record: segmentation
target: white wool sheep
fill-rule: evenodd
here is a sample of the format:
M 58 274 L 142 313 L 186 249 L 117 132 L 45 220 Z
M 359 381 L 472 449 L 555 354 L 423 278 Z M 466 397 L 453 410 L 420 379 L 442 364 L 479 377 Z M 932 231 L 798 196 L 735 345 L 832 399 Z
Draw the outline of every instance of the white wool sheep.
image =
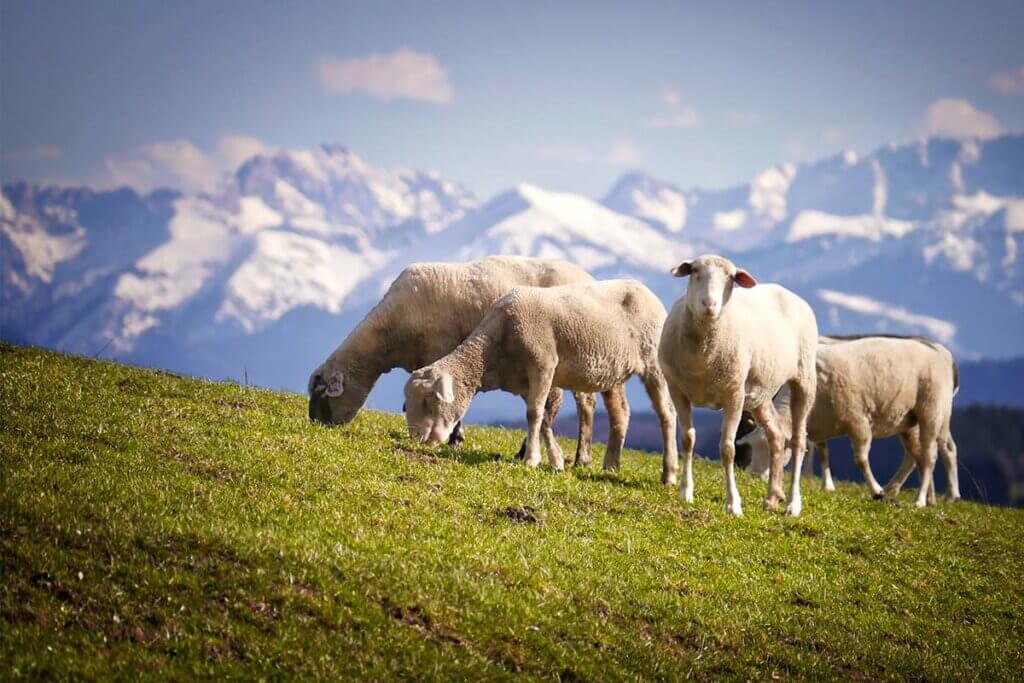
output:
M 411 372 L 448 354 L 471 333 L 495 301 L 519 285 L 543 287 L 594 280 L 586 271 L 568 261 L 514 256 L 495 256 L 472 262 L 458 263 L 433 262 L 410 265 L 398 276 L 382 299 L 352 331 L 342 343 L 311 376 L 309 382 L 309 415 L 311 419 L 330 424 L 345 424 L 352 420 L 363 405 L 369 392 L 381 375 L 397 367 Z M 593 395 L 577 394 L 580 431 L 576 459 L 576 464 L 589 464 L 594 404 Z M 609 415 L 619 419 L 628 408 L 623 387 L 611 387 L 604 396 Z M 460 425 L 452 434 L 453 444 L 462 440 Z
M 934 469 L 934 461 L 929 468 L 923 456 L 933 448 L 931 442 L 936 442 L 947 472 L 949 497 L 954 500 L 960 499 L 956 445 L 950 432 L 952 400 L 959 387 L 958 368 L 949 350 L 936 342 L 920 337 L 902 337 L 891 335 L 858 335 L 845 337 L 821 337 L 817 353 L 817 392 L 807 425 L 808 440 L 814 445 L 821 466 L 825 490 L 835 490 L 829 465 L 828 439 L 845 436 L 850 437 L 856 461 L 872 494 L 877 497 L 897 492 L 916 464 L 922 471 L 922 481 L 934 482 L 934 476 L 924 479 L 925 473 Z M 900 469 L 883 490 L 872 473 L 868 457 L 872 439 L 898 435 L 904 447 L 905 454 Z M 737 441 L 752 448 L 750 471 L 761 475 L 766 469 L 763 454 L 767 445 L 763 432 L 756 430 Z M 784 422 L 789 410 L 789 394 L 784 388 L 774 403 Z M 917 503 L 934 502 L 934 486 L 921 486 Z
M 536 467 L 540 461 L 540 440 L 546 397 L 554 386 L 581 392 L 605 392 L 637 374 L 641 378 L 661 423 L 664 446 L 663 482 L 674 483 L 677 464 L 675 440 L 675 416 L 657 360 L 657 346 L 666 313 L 660 299 L 636 280 L 611 280 L 546 288 L 520 287 L 496 302 L 473 333 L 449 355 L 413 373 L 406 385 L 407 421 L 411 438 L 427 443 L 442 443 L 467 410 L 475 393 L 499 388 L 524 397 L 527 407 L 526 465 Z M 626 420 L 611 422 L 615 435 L 610 437 L 604 463 L 606 469 L 617 469 L 625 436 Z M 556 442 L 545 435 L 550 465 L 561 470 L 563 458 Z
M 692 461 L 695 436 L 692 419 L 693 405 L 723 410 L 720 453 L 725 473 L 727 513 L 743 515 L 734 473 L 735 437 L 744 409 L 750 411 L 768 436 L 772 455 L 768 493 L 763 505 L 772 510 L 783 500 L 783 452 L 785 437 L 771 399 L 785 383 L 792 391 L 792 454 L 799 472 L 805 449 L 805 423 L 815 395 L 815 352 L 818 336 L 815 316 L 809 305 L 797 295 L 777 285 L 758 285 L 752 275 L 721 256 L 704 255 L 691 262 L 683 262 L 672 271 L 678 277 L 690 277 L 685 295 L 676 301 L 664 326 L 659 351 L 661 365 L 683 428 L 684 466 L 681 494 L 688 503 L 693 501 Z M 794 476 L 786 513 L 795 517 L 801 513 L 800 477 Z

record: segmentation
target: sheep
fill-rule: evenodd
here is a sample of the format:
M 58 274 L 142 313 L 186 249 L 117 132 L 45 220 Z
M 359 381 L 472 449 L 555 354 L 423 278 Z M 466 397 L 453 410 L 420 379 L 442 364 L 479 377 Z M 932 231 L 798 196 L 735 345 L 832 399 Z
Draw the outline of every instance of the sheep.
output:
M 417 263 L 404 269 L 381 300 L 353 330 L 336 350 L 311 375 L 308 386 L 310 419 L 327 424 L 346 424 L 352 420 L 365 402 L 368 394 L 381 375 L 397 367 L 411 372 L 449 353 L 471 333 L 494 302 L 517 285 L 545 287 L 594 279 L 585 271 L 568 261 L 510 256 L 494 256 L 477 261 L 461 263 Z M 589 465 L 594 406 L 594 395 L 576 394 L 580 429 L 576 458 L 576 465 Z M 604 395 L 607 409 L 613 421 L 628 413 L 624 389 L 620 386 L 611 388 Z M 452 433 L 451 442 L 456 445 L 462 441 L 461 423 Z
M 771 399 L 785 383 L 792 391 L 791 431 L 793 456 L 799 472 L 805 448 L 805 423 L 815 392 L 814 358 L 818 336 L 816 319 L 810 306 L 802 298 L 778 285 L 759 285 L 751 274 L 720 255 L 704 255 L 673 268 L 672 275 L 690 278 L 685 294 L 672 307 L 661 336 L 659 358 L 683 430 L 684 464 L 681 494 L 685 501 L 693 502 L 692 460 L 695 437 L 691 411 L 694 404 L 724 411 L 719 448 L 725 473 L 726 513 L 742 516 L 742 504 L 735 482 L 734 461 L 736 432 L 744 409 L 750 410 L 769 438 L 772 456 L 768 493 L 763 506 L 772 511 L 783 499 L 783 432 Z M 799 476 L 794 476 L 786 514 L 798 517 L 802 507 Z
M 428 444 L 442 443 L 464 414 L 476 392 L 501 389 L 523 397 L 527 406 L 526 466 L 537 467 L 541 461 L 540 438 L 544 419 L 544 400 L 554 386 L 581 392 L 604 392 L 639 374 L 660 420 L 664 445 L 662 482 L 673 484 L 678 460 L 675 442 L 675 416 L 657 360 L 657 345 L 666 313 L 662 302 L 640 282 L 625 279 L 571 284 L 548 288 L 519 287 L 497 301 L 471 335 L 451 353 L 412 374 L 405 386 L 409 437 Z M 614 420 L 603 465 L 609 470 L 618 470 L 628 419 Z M 560 471 L 564 466 L 558 444 L 545 433 L 544 442 L 551 466 Z
M 921 471 L 922 483 L 916 505 L 934 504 L 934 459 L 930 455 L 936 444 L 947 471 L 948 495 L 953 500 L 960 499 L 956 446 L 950 431 L 952 400 L 959 388 L 959 372 L 950 350 L 924 337 L 903 337 L 892 335 L 857 335 L 842 337 L 821 337 L 817 353 L 817 393 L 807 424 L 808 441 L 814 445 L 822 471 L 824 489 L 830 491 L 835 489 L 829 466 L 828 439 L 848 435 L 853 446 L 855 459 L 873 496 L 879 498 L 897 493 L 916 463 Z M 899 470 L 884 488 L 875 480 L 868 459 L 872 439 L 898 435 L 904 447 L 904 457 Z M 757 430 L 739 440 L 752 448 L 750 470 L 757 474 L 764 473 L 764 434 Z M 775 400 L 776 409 L 784 416 L 789 412 L 789 396 L 784 389 Z

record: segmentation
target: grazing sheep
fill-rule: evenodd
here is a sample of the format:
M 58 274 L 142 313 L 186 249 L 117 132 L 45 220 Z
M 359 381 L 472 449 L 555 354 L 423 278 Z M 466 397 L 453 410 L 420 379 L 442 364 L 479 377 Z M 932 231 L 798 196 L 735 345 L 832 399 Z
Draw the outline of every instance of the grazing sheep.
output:
M 735 437 L 744 409 L 749 410 L 768 436 L 772 456 L 768 494 L 764 502 L 765 509 L 775 509 L 783 497 L 783 463 L 784 433 L 771 399 L 785 383 L 792 391 L 791 431 L 793 457 L 799 472 L 805 449 L 805 423 L 815 395 L 815 352 L 818 336 L 815 316 L 807 302 L 779 285 L 757 285 L 755 278 L 723 257 L 706 254 L 693 261 L 680 263 L 672 272 L 677 277 L 690 277 L 686 293 L 675 303 L 664 326 L 659 350 L 660 362 L 683 428 L 684 468 L 681 492 L 687 502 L 693 501 L 692 461 L 695 436 L 692 419 L 692 405 L 723 410 L 720 452 L 725 474 L 727 513 L 742 516 L 742 507 L 734 473 Z M 800 477 L 794 475 L 787 515 L 797 516 L 801 513 Z
M 381 375 L 397 367 L 412 371 L 440 358 L 458 346 L 476 327 L 494 302 L 518 285 L 543 287 L 594 280 L 586 271 L 567 261 L 510 256 L 494 256 L 477 261 L 462 263 L 421 263 L 410 265 L 394 281 L 385 295 L 320 367 L 313 372 L 309 381 L 309 415 L 312 420 L 330 424 L 345 424 L 352 420 L 363 405 L 369 392 Z M 576 459 L 578 465 L 589 464 L 594 405 L 593 395 L 577 394 L 580 430 Z M 605 395 L 606 406 L 613 421 L 628 411 L 623 387 L 609 388 Z M 451 443 L 456 444 L 462 441 L 461 424 L 452 432 Z
M 853 446 L 855 459 L 872 494 L 878 498 L 897 492 L 915 465 L 921 470 L 923 483 L 916 503 L 934 502 L 934 459 L 929 466 L 925 456 L 937 445 L 947 471 L 949 497 L 954 500 L 960 499 L 956 446 L 950 432 L 952 400 L 959 387 L 958 369 L 951 353 L 939 343 L 920 337 L 901 337 L 890 335 L 859 335 L 846 337 L 821 337 L 817 353 L 817 393 L 807 424 L 808 439 L 816 448 L 826 490 L 835 490 L 829 466 L 828 439 L 848 435 Z M 883 490 L 872 473 L 868 458 L 872 439 L 898 435 L 904 447 L 904 457 L 900 469 Z M 766 445 L 763 433 L 758 429 L 737 442 L 748 443 L 752 450 L 751 472 L 762 473 L 765 469 L 763 452 Z M 789 410 L 789 398 L 785 388 L 775 400 L 776 409 L 785 417 Z
M 407 421 L 411 438 L 428 443 L 442 443 L 467 410 L 475 392 L 502 389 L 521 396 L 526 400 L 528 425 L 525 461 L 531 467 L 539 465 L 541 428 L 546 419 L 544 402 L 554 386 L 581 392 L 607 392 L 633 375 L 640 375 L 660 420 L 664 442 L 663 482 L 673 483 L 676 467 L 675 416 L 657 360 L 657 345 L 665 315 L 664 306 L 652 292 L 635 280 L 612 280 L 542 288 L 520 287 L 497 301 L 471 335 L 451 353 L 412 374 L 406 385 Z M 605 469 L 618 469 L 628 417 L 611 421 L 611 432 L 604 462 Z M 562 455 L 553 438 L 544 436 L 551 466 L 562 470 Z

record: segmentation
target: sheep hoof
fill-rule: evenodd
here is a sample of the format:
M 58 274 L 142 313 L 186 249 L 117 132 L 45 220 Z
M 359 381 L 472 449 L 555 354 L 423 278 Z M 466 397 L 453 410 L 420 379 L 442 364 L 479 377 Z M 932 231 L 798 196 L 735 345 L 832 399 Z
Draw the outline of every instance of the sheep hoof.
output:
M 770 497 L 763 500 L 763 509 L 769 512 L 773 512 L 778 510 L 780 501 L 778 498 Z
M 603 469 L 606 471 L 611 471 L 618 472 L 620 469 L 620 462 L 616 459 L 610 459 L 606 458 L 603 462 Z
M 881 491 L 876 493 L 875 492 L 872 496 L 873 500 L 879 501 L 884 500 L 886 497 L 886 493 L 885 491 Z
M 801 513 L 802 509 L 802 503 L 799 499 L 790 502 L 787 506 L 786 511 L 786 515 L 792 517 L 799 517 Z
M 673 473 L 663 472 L 662 477 L 662 484 L 667 485 L 673 486 L 677 484 L 677 474 Z
M 732 516 L 738 517 L 742 517 L 743 515 L 741 504 L 739 501 L 735 501 L 734 503 L 726 505 L 726 513 Z

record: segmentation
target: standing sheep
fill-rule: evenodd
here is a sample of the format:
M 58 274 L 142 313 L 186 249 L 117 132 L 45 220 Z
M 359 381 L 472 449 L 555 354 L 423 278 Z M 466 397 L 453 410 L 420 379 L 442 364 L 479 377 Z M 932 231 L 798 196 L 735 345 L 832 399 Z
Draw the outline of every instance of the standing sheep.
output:
M 557 386 L 580 392 L 605 392 L 620 385 L 632 375 L 640 375 L 660 420 L 664 445 L 663 482 L 674 483 L 677 458 L 675 442 L 675 416 L 657 360 L 657 345 L 666 313 L 661 301 L 649 290 L 636 280 L 612 280 L 559 286 L 545 289 L 522 286 L 496 302 L 473 333 L 449 355 L 413 373 L 406 385 L 407 421 L 411 438 L 428 443 L 442 443 L 463 416 L 476 392 L 502 389 L 523 397 L 527 405 L 526 465 L 535 467 L 541 462 L 540 441 L 546 396 Z M 614 420 L 604 462 L 605 469 L 618 469 L 627 422 Z M 557 469 L 564 467 L 558 444 L 544 434 L 550 464 Z
M 309 419 L 329 424 L 346 424 L 354 418 L 379 377 L 397 367 L 411 372 L 447 354 L 462 342 L 480 322 L 492 304 L 515 287 L 522 285 L 544 287 L 594 280 L 586 271 L 567 261 L 510 256 L 494 256 L 477 261 L 462 263 L 421 263 L 410 265 L 394 281 L 385 295 L 320 367 L 313 372 L 309 381 Z M 577 465 L 589 465 L 594 405 L 593 394 L 576 394 L 580 427 L 576 458 Z M 604 394 L 605 402 L 612 422 L 628 412 L 624 389 L 617 385 Z M 452 444 L 462 441 L 461 424 L 452 431 Z
M 857 335 L 842 337 L 821 337 L 817 353 L 817 393 L 807 424 L 808 440 L 815 446 L 826 490 L 835 490 L 829 465 L 828 439 L 844 436 L 850 437 L 856 461 L 872 494 L 877 498 L 897 492 L 916 463 L 922 473 L 922 484 L 916 505 L 934 502 L 934 459 L 929 467 L 924 455 L 932 451 L 934 441 L 947 469 L 948 490 L 951 500 L 960 499 L 956 446 L 950 431 L 952 400 L 959 387 L 958 368 L 949 350 L 936 342 L 920 337 L 901 337 L 890 335 Z M 898 435 L 906 453 L 900 468 L 884 490 L 872 474 L 868 457 L 872 439 Z M 737 443 L 749 443 L 755 454 L 762 453 L 766 445 L 763 433 L 757 429 Z M 789 411 L 789 396 L 784 389 L 776 399 L 776 407 L 784 420 Z M 752 458 L 751 470 L 758 474 L 765 470 L 762 457 Z
M 677 277 L 690 277 L 685 295 L 675 302 L 663 329 L 659 352 L 660 362 L 683 428 L 684 470 L 681 492 L 687 503 L 693 500 L 692 464 L 695 435 L 692 419 L 692 405 L 723 410 L 720 450 L 725 475 L 727 513 L 743 515 L 734 473 L 735 437 L 744 409 L 749 410 L 768 436 L 772 455 L 768 494 L 764 502 L 765 509 L 775 509 L 783 499 L 783 453 L 785 436 L 771 399 L 784 383 L 790 387 L 792 398 L 791 430 L 793 458 L 799 473 L 805 449 L 805 425 L 815 392 L 815 352 L 818 336 L 815 315 L 806 301 L 778 285 L 757 285 L 755 278 L 722 256 L 706 255 L 679 265 L 672 272 Z M 797 516 L 801 513 L 800 477 L 794 475 L 787 515 Z

